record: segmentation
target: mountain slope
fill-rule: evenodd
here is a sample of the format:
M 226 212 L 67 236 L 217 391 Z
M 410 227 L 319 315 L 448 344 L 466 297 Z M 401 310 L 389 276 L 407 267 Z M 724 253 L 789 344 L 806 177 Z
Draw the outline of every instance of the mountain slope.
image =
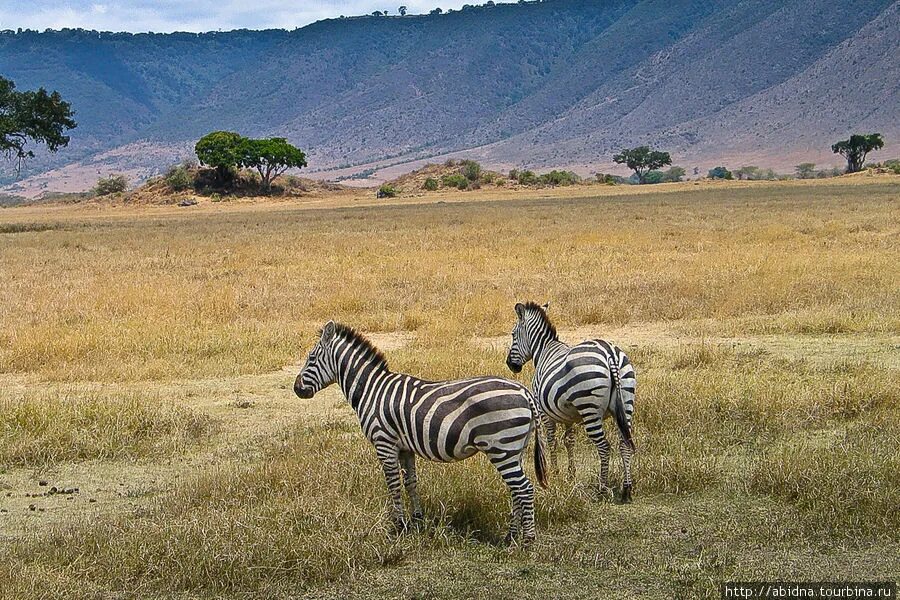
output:
M 586 170 L 607 165 L 613 150 L 643 142 L 665 145 L 679 161 L 700 164 L 725 158 L 787 168 L 800 158 L 837 163 L 828 150 L 830 143 L 854 130 L 883 132 L 893 152 L 900 134 L 900 1 L 883 0 L 834 3 L 827 0 L 710 0 L 702 3 L 684 0 L 548 0 L 468 9 L 438 16 L 374 17 L 328 20 L 294 31 L 242 31 L 201 34 L 112 34 L 83 31 L 0 33 L 0 72 L 25 89 L 40 85 L 60 90 L 74 105 L 79 123 L 69 148 L 55 156 L 41 156 L 30 165 L 30 176 L 55 167 L 50 185 L 118 168 L 143 177 L 188 154 L 195 138 L 213 129 L 235 129 L 247 135 L 283 135 L 309 151 L 311 169 L 326 176 L 453 153 L 472 153 L 494 166 L 573 167 Z

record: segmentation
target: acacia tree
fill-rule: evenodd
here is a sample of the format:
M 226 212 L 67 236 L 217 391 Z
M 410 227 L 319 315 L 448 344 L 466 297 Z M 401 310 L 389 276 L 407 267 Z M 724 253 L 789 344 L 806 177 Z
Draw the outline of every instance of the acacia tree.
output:
M 407 14 L 407 10 L 408 10 L 406 6 L 400 6 L 398 10 L 398 11 L 401 16 L 405 16 Z
M 45 145 L 50 152 L 55 152 L 60 148 L 67 146 L 70 139 L 65 132 L 76 127 L 71 106 L 68 102 L 63 101 L 59 93 L 55 91 L 49 93 L 43 88 L 33 91 L 20 92 L 15 90 L 15 85 L 13 81 L 0 76 L 0 152 L 4 152 L 8 160 L 16 160 L 16 171 L 19 172 L 25 161 L 34 157 L 34 152 L 25 146 L 30 142 Z
M 195 145 L 195 151 L 201 164 L 212 167 L 216 169 L 218 179 L 222 182 L 229 182 L 233 177 L 235 168 L 241 164 L 242 155 L 241 148 L 244 138 L 235 132 L 223 131 L 215 131 L 201 138 Z
M 880 149 L 884 146 L 884 141 L 880 133 L 872 133 L 870 134 L 852 134 L 848 140 L 840 141 L 832 145 L 832 151 L 845 157 L 848 163 L 847 172 L 852 173 L 862 170 L 866 156 L 870 152 Z
M 287 142 L 286 138 L 269 138 L 267 139 L 244 139 L 241 144 L 241 157 L 240 162 L 242 166 L 256 169 L 260 176 L 263 189 L 269 190 L 274 179 L 285 172 L 289 168 L 301 168 L 307 166 L 306 156 L 304 152 Z
M 613 156 L 613 160 L 618 164 L 624 164 L 634 171 L 638 178 L 639 183 L 644 184 L 646 180 L 647 173 L 665 166 L 672 164 L 670 153 L 666 152 L 651 150 L 649 146 L 641 146 L 633 149 L 623 149 L 621 153 Z

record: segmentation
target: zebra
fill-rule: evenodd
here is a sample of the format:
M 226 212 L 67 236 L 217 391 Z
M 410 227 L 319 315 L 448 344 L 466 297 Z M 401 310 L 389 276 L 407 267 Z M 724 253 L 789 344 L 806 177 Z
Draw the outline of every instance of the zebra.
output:
M 628 357 L 619 347 L 602 340 L 588 340 L 574 346 L 567 345 L 559 340 L 556 330 L 546 313 L 549 304 L 541 306 L 533 302 L 515 304 L 517 318 L 506 363 L 511 371 L 518 374 L 529 360 L 534 359 L 533 391 L 547 431 L 552 467 L 557 471 L 556 448 L 556 427 L 559 423 L 565 427 L 564 444 L 567 452 L 569 477 L 574 479 L 574 425 L 583 421 L 588 437 L 596 447 L 600 460 L 599 482 L 601 494 L 609 494 L 608 480 L 610 445 L 603 430 L 603 420 L 607 412 L 612 413 L 620 433 L 620 449 L 624 472 L 621 500 L 630 503 L 632 496 L 631 461 L 635 448 L 632 438 L 632 422 L 636 384 L 635 371 Z
M 527 545 L 535 539 L 534 508 L 534 488 L 523 469 L 523 459 L 533 429 L 540 426 L 537 410 L 529 388 L 516 382 L 496 377 L 481 377 L 452 381 L 431 382 L 389 370 L 385 357 L 368 339 L 348 326 L 329 321 L 323 328 L 294 384 L 294 392 L 302 399 L 312 398 L 315 393 L 336 381 L 357 415 L 364 435 L 374 447 L 385 477 L 392 505 L 391 520 L 397 531 L 406 529 L 401 480 L 411 503 L 413 520 L 421 521 L 424 517 L 418 493 L 415 460 L 417 456 L 439 462 L 460 461 L 483 451 L 510 490 L 512 511 L 506 543 L 514 543 L 522 530 L 523 544 Z M 539 485 L 547 487 L 547 468 L 542 438 L 537 433 L 534 446 L 534 464 Z

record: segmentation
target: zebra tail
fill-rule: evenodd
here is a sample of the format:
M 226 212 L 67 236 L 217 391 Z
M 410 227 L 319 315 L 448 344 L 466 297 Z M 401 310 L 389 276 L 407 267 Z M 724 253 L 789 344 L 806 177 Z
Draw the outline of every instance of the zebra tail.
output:
M 622 437 L 629 446 L 633 452 L 637 450 L 632 437 L 631 429 L 628 423 L 624 404 L 621 393 L 621 382 L 619 374 L 618 367 L 615 363 L 610 361 L 611 385 L 614 389 L 615 395 L 613 405 L 613 411 L 617 426 Z M 612 357 L 611 361 L 616 360 Z
M 534 466 L 538 482 L 541 487 L 545 489 L 549 487 L 548 470 L 544 441 L 546 434 L 543 418 L 537 410 L 535 403 L 529 392 L 529 400 L 535 424 Z

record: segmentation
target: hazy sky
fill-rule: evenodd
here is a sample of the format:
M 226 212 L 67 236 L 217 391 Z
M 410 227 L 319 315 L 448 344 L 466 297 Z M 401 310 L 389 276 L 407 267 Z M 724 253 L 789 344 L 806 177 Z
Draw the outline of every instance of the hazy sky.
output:
M 27 0 L 0 0 L 0 29 L 57 29 L 65 27 L 115 31 L 153 32 L 226 30 L 240 28 L 258 29 L 265 28 L 279 28 L 292 29 L 324 18 L 368 14 L 375 10 L 388 10 L 395 15 L 400 5 L 406 5 L 411 13 L 426 12 L 438 6 L 442 8 L 459 8 L 464 4 L 482 4 L 480 0 L 255 0 L 71 0 L 67 1 Z

